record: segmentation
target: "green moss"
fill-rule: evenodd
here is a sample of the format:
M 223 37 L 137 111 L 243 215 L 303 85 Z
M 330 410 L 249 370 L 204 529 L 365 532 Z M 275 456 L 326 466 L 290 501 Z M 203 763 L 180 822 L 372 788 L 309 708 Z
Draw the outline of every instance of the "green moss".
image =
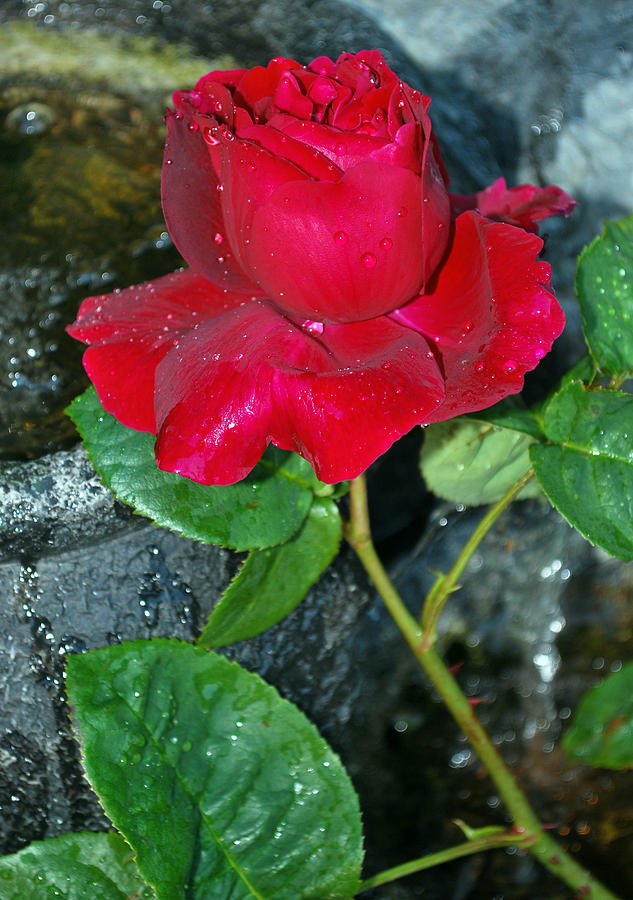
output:
M 227 54 L 211 59 L 194 56 L 185 44 L 163 44 L 153 37 L 100 33 L 96 31 L 52 31 L 27 22 L 5 23 L 0 31 L 0 78 L 33 76 L 47 80 L 51 78 L 74 80 L 105 86 L 110 90 L 138 96 L 143 93 L 165 94 L 171 90 L 190 87 L 204 74 L 214 69 L 236 68 L 235 60 Z

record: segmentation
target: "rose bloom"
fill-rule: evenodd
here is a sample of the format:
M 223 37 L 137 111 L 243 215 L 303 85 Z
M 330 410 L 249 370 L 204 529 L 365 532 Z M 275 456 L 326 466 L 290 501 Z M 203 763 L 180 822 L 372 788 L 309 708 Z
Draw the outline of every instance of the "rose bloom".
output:
M 190 91 L 178 91 L 169 112 L 161 194 L 168 230 L 189 268 L 144 284 L 85 300 L 69 333 L 89 345 L 83 361 L 105 409 L 126 426 L 155 434 L 157 466 L 205 484 L 229 484 L 246 477 L 269 443 L 305 456 L 321 480 L 331 483 L 357 476 L 413 426 L 480 410 L 521 389 L 524 375 L 546 354 L 564 326 L 563 314 L 550 289 L 550 265 L 537 259 L 543 243 L 534 233 L 537 221 L 554 213 L 568 214 L 575 202 L 558 188 L 507 187 L 502 179 L 477 195 L 450 197 L 446 172 L 428 114 L 430 100 L 399 80 L 377 50 L 318 59 L 306 66 L 278 57 L 266 67 L 209 73 Z

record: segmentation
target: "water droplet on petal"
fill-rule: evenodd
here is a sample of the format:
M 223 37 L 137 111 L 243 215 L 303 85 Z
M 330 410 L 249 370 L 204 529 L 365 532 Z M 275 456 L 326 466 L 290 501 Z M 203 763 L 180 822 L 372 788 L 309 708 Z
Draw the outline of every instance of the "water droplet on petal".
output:
M 198 124 L 193 121 L 188 123 L 188 130 L 192 132 L 196 132 L 200 129 L 199 128 Z
M 308 334 L 318 335 L 322 334 L 324 330 L 324 325 L 322 322 L 310 320 L 306 320 L 302 323 L 302 327 Z
M 247 170 L 250 172 L 252 172 L 256 170 L 256 166 L 254 163 L 251 163 L 247 164 Z
M 382 368 L 385 370 L 389 370 L 391 367 L 391 362 L 387 361 L 386 361 L 382 363 Z
M 342 143 L 338 143 L 335 148 L 335 152 L 339 155 L 345 155 L 347 151 L 346 145 Z
M 343 245 L 347 243 L 348 239 L 348 235 L 343 231 L 339 231 L 334 234 L 334 239 L 338 244 Z
M 214 237 L 214 239 L 215 243 L 219 245 L 223 243 L 223 237 L 221 233 L 217 232 Z
M 385 250 L 389 249 L 393 246 L 393 242 L 389 237 L 385 237 L 381 240 L 380 245 L 380 247 Z
M 361 257 L 361 261 L 364 267 L 369 269 L 373 268 L 376 264 L 377 260 L 376 256 L 372 253 L 366 253 Z
M 166 159 L 165 162 L 166 166 L 167 164 L 168 166 L 173 164 L 173 160 L 171 159 Z
M 407 207 L 402 207 L 398 210 L 397 215 L 401 217 L 405 217 L 407 215 L 408 211 Z
M 472 321 L 468 320 L 467 320 L 462 323 L 462 330 L 465 334 L 473 330 L 473 325 Z
M 482 362 L 478 362 L 475 366 L 475 370 L 477 373 L 481 373 L 483 371 L 484 367 L 483 363 Z
M 518 364 L 514 360 L 510 359 L 503 363 L 502 368 L 504 373 L 510 375 L 515 373 L 518 368 Z
M 434 359 L 435 354 L 434 353 L 432 350 L 428 350 L 425 355 L 429 359 Z

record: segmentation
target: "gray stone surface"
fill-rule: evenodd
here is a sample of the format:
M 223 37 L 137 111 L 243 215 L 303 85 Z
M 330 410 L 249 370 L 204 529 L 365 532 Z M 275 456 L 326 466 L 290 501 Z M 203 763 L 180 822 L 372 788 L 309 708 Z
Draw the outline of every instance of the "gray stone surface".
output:
M 33 839 L 74 829 L 103 827 L 105 821 L 81 775 L 77 748 L 71 734 L 63 690 L 64 664 L 67 654 L 126 640 L 163 635 L 193 640 L 240 562 L 237 555 L 213 546 L 203 546 L 137 520 L 125 523 L 117 532 L 77 541 L 77 546 L 0 563 L 0 584 L 5 602 L 0 609 L 0 695 L 2 699 L 2 735 L 0 739 L 0 852 L 8 852 Z M 353 646 L 360 615 L 369 598 L 366 590 L 359 586 L 358 569 L 347 553 L 327 574 L 293 615 L 264 635 L 228 649 L 226 654 L 261 674 L 299 705 L 338 747 L 360 689 Z M 92 510 L 86 508 L 86 524 L 93 530 Z M 73 521 L 79 537 L 82 524 Z

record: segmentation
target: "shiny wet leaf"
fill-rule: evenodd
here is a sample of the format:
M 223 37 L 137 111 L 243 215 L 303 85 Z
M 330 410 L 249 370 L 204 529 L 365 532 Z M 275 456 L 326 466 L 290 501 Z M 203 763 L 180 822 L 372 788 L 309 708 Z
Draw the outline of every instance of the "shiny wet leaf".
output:
M 544 411 L 544 429 L 550 443 L 531 445 L 530 454 L 536 475 L 549 499 L 567 521 L 589 540 L 620 559 L 633 560 L 633 397 L 626 393 L 587 388 L 579 381 L 569 383 L 551 399 Z
M 95 468 L 117 497 L 159 525 L 200 541 L 240 550 L 270 547 L 287 541 L 300 529 L 311 507 L 315 493 L 332 489 L 318 482 L 309 463 L 295 454 L 269 448 L 262 461 L 246 479 L 232 486 L 203 486 L 177 474 L 160 471 L 154 460 L 154 436 L 125 427 L 103 410 L 92 386 L 71 404 L 67 411 L 77 426 Z
M 55 897 L 59 900 L 85 900 L 91 898 L 103 900 L 151 900 L 155 895 L 140 877 L 129 845 L 117 834 L 82 832 L 35 842 L 16 853 L 0 858 L 0 897 L 5 900 L 50 900 Z
M 590 690 L 582 699 L 570 729 L 563 739 L 564 750 L 575 760 L 597 766 L 619 769 L 633 767 L 633 663 L 629 663 L 618 672 L 611 674 L 600 684 Z
M 300 531 L 288 542 L 278 547 L 251 552 L 239 573 L 229 586 L 211 615 L 198 642 L 201 646 L 209 648 L 227 645 L 251 637 L 264 631 L 281 620 L 297 606 L 338 552 L 341 536 L 341 521 L 336 504 L 328 498 L 316 498 Z
M 342 764 L 304 715 L 260 678 L 223 657 L 172 639 L 124 643 L 68 659 L 68 691 L 81 741 L 86 772 L 106 812 L 136 852 L 139 871 L 154 888 L 159 900 L 226 898 L 233 900 L 322 900 L 351 898 L 358 889 L 362 854 L 361 823 L 357 797 Z
M 576 291 L 580 304 L 584 334 L 591 353 L 599 369 L 609 375 L 621 375 L 631 372 L 633 366 L 633 215 L 616 222 L 606 220 L 603 233 L 584 249 L 579 259 L 576 277 Z
M 528 449 L 533 439 L 527 434 L 507 428 L 499 428 L 487 423 L 468 418 L 458 418 L 450 421 L 429 426 L 425 432 L 425 439 L 421 454 L 421 470 L 429 489 L 438 496 L 449 501 L 469 505 L 480 505 L 494 502 L 500 499 L 517 480 L 526 473 L 530 466 Z M 519 499 L 541 495 L 541 490 L 535 482 L 530 481 L 519 495 Z

